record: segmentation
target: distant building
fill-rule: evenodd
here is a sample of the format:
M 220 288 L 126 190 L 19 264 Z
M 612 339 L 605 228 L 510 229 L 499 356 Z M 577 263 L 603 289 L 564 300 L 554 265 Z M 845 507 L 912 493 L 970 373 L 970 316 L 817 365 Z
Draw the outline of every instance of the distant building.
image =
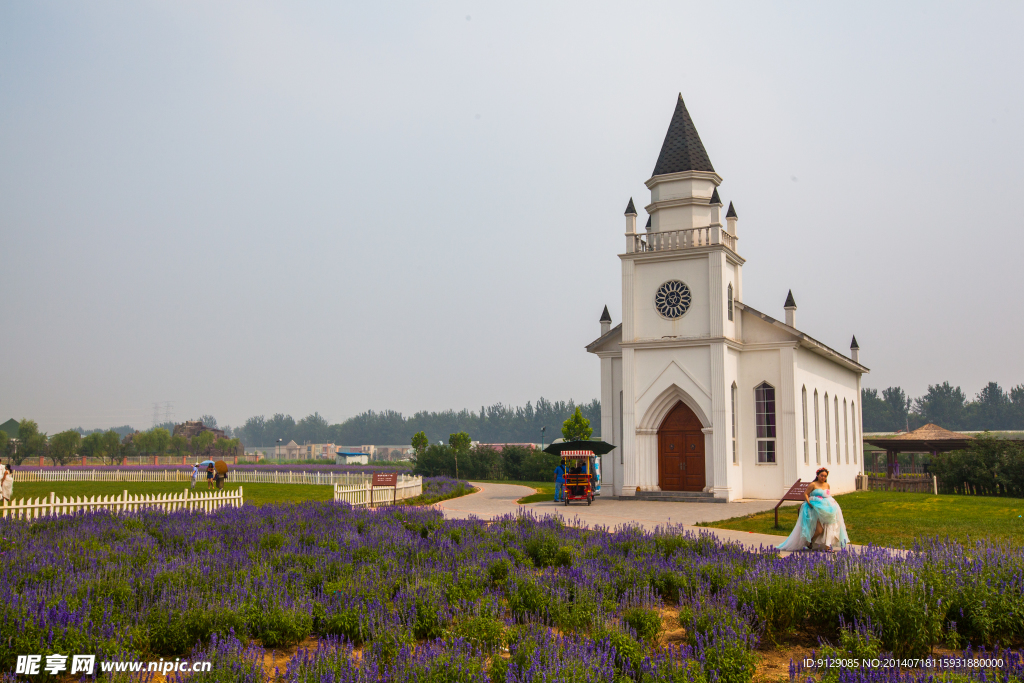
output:
M 412 457 L 414 450 L 410 445 L 362 445 L 360 446 L 342 446 L 343 449 L 355 452 L 361 452 L 367 454 L 370 460 L 379 460 L 392 461 L 407 460 Z
M 172 436 L 183 436 L 190 441 L 192 437 L 204 432 L 212 432 L 216 440 L 226 438 L 223 430 L 206 426 L 202 421 L 195 420 L 193 421 L 187 421 L 181 424 L 175 425 Z
M 359 464 L 364 465 L 368 464 L 370 458 L 368 453 L 357 451 L 350 451 L 340 449 L 336 451 L 336 464 L 341 465 L 354 465 Z
M 196 420 L 191 420 L 174 426 L 172 436 L 182 436 L 186 438 L 191 446 L 192 438 L 204 432 L 209 432 L 213 434 L 214 439 L 210 446 L 202 452 L 195 455 L 209 458 L 215 455 L 219 457 L 226 455 L 218 451 L 214 452 L 213 444 L 222 439 L 226 438 L 225 434 L 223 430 L 206 426 L 202 421 Z M 125 443 L 130 443 L 139 432 L 137 430 L 135 433 L 127 435 L 124 440 Z M 235 453 L 236 457 L 244 452 L 243 446 L 239 445 Z

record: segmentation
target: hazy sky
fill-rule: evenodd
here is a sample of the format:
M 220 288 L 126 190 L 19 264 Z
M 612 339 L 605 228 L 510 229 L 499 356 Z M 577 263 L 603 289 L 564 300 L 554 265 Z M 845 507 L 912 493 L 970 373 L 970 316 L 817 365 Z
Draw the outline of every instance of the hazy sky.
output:
M 153 401 L 171 401 L 177 421 L 207 412 L 234 426 L 254 414 L 319 412 L 334 422 L 367 409 L 433 410 L 547 398 L 589 400 L 599 395 L 599 361 L 583 350 L 598 334 L 602 305 L 621 320 L 620 263 L 626 202 L 650 203 L 646 187 L 680 90 L 722 183 L 720 194 L 738 210 L 746 303 L 781 319 L 786 291 L 793 288 L 800 329 L 843 352 L 856 333 L 870 388 L 900 384 L 913 396 L 946 379 L 973 395 L 987 382 L 1024 383 L 1020 198 L 1024 180 L 1024 6 L 1020 3 L 484 3 L 250 2 L 1 3 L 0 8 L 0 330 L 0 419 L 34 417 L 44 430 L 151 424 Z

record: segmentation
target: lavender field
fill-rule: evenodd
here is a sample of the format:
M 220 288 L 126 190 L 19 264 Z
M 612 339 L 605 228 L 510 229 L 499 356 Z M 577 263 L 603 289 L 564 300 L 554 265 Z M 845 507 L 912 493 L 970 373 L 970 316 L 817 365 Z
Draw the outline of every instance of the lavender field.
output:
M 903 558 L 884 550 L 834 555 L 755 553 L 702 536 L 624 528 L 613 532 L 577 528 L 526 516 L 489 522 L 444 520 L 436 510 L 410 507 L 358 510 L 341 503 L 308 503 L 225 509 L 211 515 L 144 513 L 122 517 L 100 513 L 25 523 L 1 519 L 0 671 L 12 671 L 18 653 L 96 653 L 100 658 L 172 658 L 186 655 L 215 661 L 213 670 L 181 681 L 477 681 L 738 682 L 752 680 L 761 653 L 795 635 L 819 639 L 821 652 L 842 657 L 923 656 L 936 648 L 1002 657 L 1003 665 L 987 672 L 958 670 L 943 679 L 1021 681 L 1024 670 L 1018 650 L 1024 636 L 1024 554 L 984 543 L 969 548 L 930 541 Z M 935 669 L 835 668 L 825 672 L 793 665 L 792 678 L 834 681 L 926 681 Z M 264 649 L 303 645 L 276 673 L 263 668 Z M 438 493 L 456 484 L 438 482 Z

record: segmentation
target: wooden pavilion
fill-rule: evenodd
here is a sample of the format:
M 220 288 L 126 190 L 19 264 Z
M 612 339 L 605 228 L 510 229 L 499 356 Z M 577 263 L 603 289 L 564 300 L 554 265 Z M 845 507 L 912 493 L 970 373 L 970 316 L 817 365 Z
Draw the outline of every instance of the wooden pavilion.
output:
M 968 447 L 973 437 L 969 435 L 951 431 L 934 424 L 929 423 L 913 431 L 892 436 L 865 440 L 868 444 L 886 450 L 887 476 L 892 478 L 897 454 L 902 452 L 911 454 L 912 464 L 914 453 L 930 453 L 934 455 L 938 453 L 964 449 Z

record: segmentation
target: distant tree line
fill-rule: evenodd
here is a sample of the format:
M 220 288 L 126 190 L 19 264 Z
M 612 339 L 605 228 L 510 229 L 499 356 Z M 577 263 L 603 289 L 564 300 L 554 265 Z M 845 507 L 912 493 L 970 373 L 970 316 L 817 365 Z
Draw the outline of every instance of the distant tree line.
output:
M 41 457 L 55 466 L 73 464 L 76 459 L 83 457 L 95 458 L 112 465 L 121 463 L 126 457 L 153 455 L 157 456 L 172 453 L 180 457 L 186 452 L 195 457 L 212 452 L 223 458 L 235 453 L 240 445 L 238 438 L 216 438 L 212 432 L 203 432 L 190 439 L 180 436 L 172 436 L 171 430 L 159 426 L 145 432 L 133 432 L 124 437 L 116 430 L 94 430 L 84 433 L 80 428 L 67 430 L 50 436 L 40 431 L 37 422 L 24 418 L 19 424 L 18 434 L 10 435 L 0 429 L 0 455 L 16 466 L 28 462 L 33 465 Z
M 863 428 L 865 432 L 894 432 L 900 430 L 912 430 L 930 422 L 954 431 L 1011 430 L 1024 430 L 1024 385 L 1018 385 L 1006 393 L 996 382 L 989 382 L 973 400 L 968 400 L 962 389 L 945 382 L 929 386 L 926 395 L 911 400 L 900 387 L 890 387 L 879 393 L 877 389 L 862 390 Z
M 297 443 L 334 443 L 340 445 L 396 445 L 409 443 L 410 434 L 423 431 L 430 443 L 447 440 L 450 434 L 462 432 L 469 434 L 472 440 L 487 443 L 535 443 L 541 441 L 541 428 L 546 427 L 545 439 L 549 442 L 558 437 L 561 424 L 579 408 L 599 435 L 601 423 L 601 407 L 598 399 L 578 406 L 572 401 L 549 401 L 541 397 L 534 406 L 530 401 L 525 406 L 515 407 L 496 404 L 476 412 L 467 410 L 434 412 L 420 411 L 408 418 L 395 411 L 368 411 L 333 425 L 316 412 L 298 421 L 289 415 L 278 413 L 269 418 L 258 416 L 250 417 L 243 426 L 235 428 L 234 433 L 248 447 L 273 447 L 279 438 L 285 443 L 293 440 Z

